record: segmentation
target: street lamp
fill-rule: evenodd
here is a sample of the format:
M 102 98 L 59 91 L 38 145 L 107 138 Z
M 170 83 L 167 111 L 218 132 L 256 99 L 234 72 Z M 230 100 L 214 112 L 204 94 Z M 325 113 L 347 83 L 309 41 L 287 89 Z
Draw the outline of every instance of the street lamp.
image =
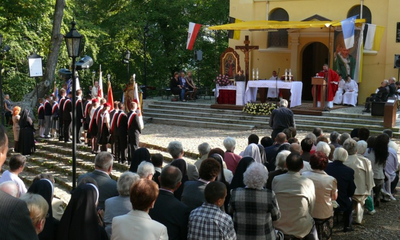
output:
M 42 77 L 43 75 L 42 61 L 43 57 L 34 52 L 32 55 L 28 56 L 29 72 L 29 76 L 31 77 L 35 77 L 36 86 L 37 98 L 36 102 L 37 102 L 39 98 L 38 91 L 38 77 Z
M 128 82 L 128 84 L 130 80 L 129 65 L 130 55 L 131 53 L 128 48 L 125 53 L 124 60 L 123 58 L 123 63 L 127 64 L 127 70 Z
M 76 100 L 76 70 L 75 72 L 76 67 L 75 60 L 80 55 L 82 39 L 83 37 L 75 28 L 76 24 L 74 20 L 71 24 L 72 26 L 70 31 L 64 36 L 66 44 L 69 58 L 72 58 L 72 134 L 73 136 L 72 147 L 73 177 L 72 175 L 73 189 L 77 188 L 76 187 L 76 144 L 77 140 L 76 121 L 76 106 L 75 108 Z

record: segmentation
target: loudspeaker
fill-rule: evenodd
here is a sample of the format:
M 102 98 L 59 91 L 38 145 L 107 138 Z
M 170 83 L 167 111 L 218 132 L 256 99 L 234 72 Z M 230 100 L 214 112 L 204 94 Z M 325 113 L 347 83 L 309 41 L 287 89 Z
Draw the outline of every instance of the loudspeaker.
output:
M 72 76 L 72 72 L 68 69 L 60 69 L 58 73 L 60 78 L 66 81 L 70 79 Z
M 85 56 L 79 60 L 76 64 L 76 70 L 89 69 L 93 64 L 93 59 L 89 56 L 85 55 L 87 56 Z
M 399 54 L 395 54 L 394 63 L 394 68 L 400 68 L 400 55 Z

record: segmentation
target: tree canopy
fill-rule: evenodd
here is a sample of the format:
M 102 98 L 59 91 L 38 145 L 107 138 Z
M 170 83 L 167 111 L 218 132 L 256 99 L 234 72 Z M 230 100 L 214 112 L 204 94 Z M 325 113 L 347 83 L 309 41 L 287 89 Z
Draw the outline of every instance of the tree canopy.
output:
M 136 80 L 141 85 L 146 82 L 148 86 L 160 87 L 169 85 L 169 79 L 174 71 L 190 70 L 194 73 L 196 81 L 199 75 L 201 85 L 212 86 L 212 81 L 219 70 L 219 57 L 228 45 L 226 32 L 215 32 L 206 30 L 204 26 L 227 23 L 229 10 L 229 0 L 89 0 L 85 1 L 69 0 L 65 5 L 60 33 L 64 35 L 69 31 L 73 19 L 75 20 L 77 29 L 84 37 L 84 45 L 81 56 L 87 55 L 93 58 L 95 64 L 88 70 L 79 71 L 81 86 L 87 87 L 92 84 L 92 71 L 97 71 L 96 80 L 98 76 L 98 71 L 100 63 L 103 71 L 103 76 L 110 73 L 114 92 L 121 92 L 128 79 L 127 66 L 122 62 L 125 51 L 129 49 L 131 53 L 130 66 L 130 75 L 136 72 Z M 10 45 L 10 51 L 0 54 L 0 60 L 3 66 L 3 93 L 9 93 L 13 101 L 21 100 L 23 96 L 35 89 L 35 79 L 29 77 L 27 57 L 35 51 L 43 57 L 43 67 L 50 60 L 49 55 L 53 48 L 52 33 L 54 18 L 61 17 L 55 13 L 56 1 L 64 4 L 64 0 L 3 0 L 0 6 L 0 33 L 4 35 L 3 46 Z M 194 60 L 194 51 L 186 50 L 187 32 L 189 22 L 195 22 L 203 25 L 195 43 L 194 50 L 203 50 L 203 60 L 199 62 Z M 60 87 L 63 83 L 56 73 L 61 68 L 70 68 L 71 60 L 67 55 L 65 43 L 61 43 L 54 71 L 55 75 L 47 75 L 39 80 L 56 81 Z M 51 92 L 51 86 L 45 90 Z

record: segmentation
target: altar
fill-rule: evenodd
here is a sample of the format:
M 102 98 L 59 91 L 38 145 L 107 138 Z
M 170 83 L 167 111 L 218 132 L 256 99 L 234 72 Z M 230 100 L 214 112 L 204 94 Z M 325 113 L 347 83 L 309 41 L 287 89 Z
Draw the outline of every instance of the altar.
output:
M 291 94 L 290 99 L 290 107 L 293 107 L 301 105 L 302 93 L 303 84 L 301 81 L 297 81 L 287 82 L 281 80 L 275 81 L 277 80 L 256 80 L 258 81 L 251 80 L 253 81 L 248 81 L 245 93 L 245 104 L 249 102 L 255 102 L 256 100 L 258 88 L 266 88 L 289 89 Z
M 215 91 L 215 96 L 218 104 L 230 104 L 235 105 L 236 103 L 236 86 L 231 86 L 233 85 L 227 86 L 219 86 L 217 83 Z

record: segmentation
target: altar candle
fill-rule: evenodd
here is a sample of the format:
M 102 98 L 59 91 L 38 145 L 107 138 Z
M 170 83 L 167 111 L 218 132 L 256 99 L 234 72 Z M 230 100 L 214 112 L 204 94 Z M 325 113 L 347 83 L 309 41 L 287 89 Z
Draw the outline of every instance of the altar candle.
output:
M 287 81 L 287 78 L 288 74 L 287 69 L 285 69 L 285 81 Z
M 257 67 L 256 72 L 256 78 L 258 81 L 259 75 L 259 71 Z
M 253 81 L 255 78 L 255 71 L 253 67 L 252 72 Z

